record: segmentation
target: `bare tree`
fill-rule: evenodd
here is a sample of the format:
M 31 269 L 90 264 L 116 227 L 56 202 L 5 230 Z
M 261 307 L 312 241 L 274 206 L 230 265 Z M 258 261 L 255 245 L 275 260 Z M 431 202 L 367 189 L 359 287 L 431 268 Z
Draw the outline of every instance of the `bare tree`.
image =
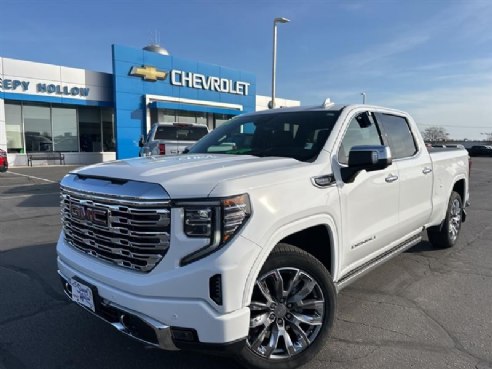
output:
M 492 141 L 492 132 L 487 132 L 485 133 L 481 133 L 486 136 L 486 140 L 490 142 Z
M 446 141 L 448 139 L 449 135 L 449 134 L 445 128 L 443 127 L 436 126 L 432 126 L 425 129 L 423 133 L 423 137 L 426 142 L 432 142 L 430 143 Z

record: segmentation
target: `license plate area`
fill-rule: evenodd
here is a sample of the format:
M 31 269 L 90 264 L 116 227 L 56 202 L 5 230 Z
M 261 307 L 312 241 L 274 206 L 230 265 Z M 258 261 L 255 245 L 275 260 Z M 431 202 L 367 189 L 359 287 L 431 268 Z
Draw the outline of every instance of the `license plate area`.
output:
M 99 296 L 96 287 L 92 285 L 78 277 L 74 277 L 70 279 L 72 301 L 96 313 L 99 301 Z

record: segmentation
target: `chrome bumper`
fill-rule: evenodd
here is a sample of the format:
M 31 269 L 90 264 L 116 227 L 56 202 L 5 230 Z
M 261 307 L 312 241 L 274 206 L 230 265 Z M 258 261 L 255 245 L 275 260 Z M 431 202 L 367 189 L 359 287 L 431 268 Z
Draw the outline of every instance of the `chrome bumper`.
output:
M 98 303 L 98 308 L 95 312 L 84 307 L 84 309 L 101 319 L 110 324 L 119 331 L 137 340 L 156 347 L 166 350 L 179 350 L 174 343 L 172 336 L 171 327 L 165 325 L 151 318 L 134 311 L 127 309 L 105 299 L 101 299 Z M 58 272 L 62 280 L 64 291 L 68 298 L 72 301 L 71 290 L 71 286 L 66 277 L 59 271 Z

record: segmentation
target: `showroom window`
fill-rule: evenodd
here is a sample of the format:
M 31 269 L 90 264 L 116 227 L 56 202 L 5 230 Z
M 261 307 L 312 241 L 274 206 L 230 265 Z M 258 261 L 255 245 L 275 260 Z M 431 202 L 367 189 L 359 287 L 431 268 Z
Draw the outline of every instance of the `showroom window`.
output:
M 70 105 L 34 103 L 15 101 L 7 101 L 5 105 L 5 113 L 7 140 L 7 152 L 16 153 L 52 151 L 73 152 L 99 152 L 104 151 L 115 152 L 114 115 L 114 108 L 84 107 L 78 107 Z
M 101 126 L 101 117 L 99 108 L 93 108 L 90 107 L 86 108 L 79 108 L 79 124 L 80 152 L 98 152 L 102 151 L 101 140 L 101 135 L 102 131 Z
M 103 151 L 108 152 L 115 152 L 114 125 L 114 113 L 112 108 L 103 108 L 101 116 L 102 116 L 103 140 Z
M 28 152 L 53 151 L 52 133 L 51 124 L 51 114 L 49 106 L 37 105 L 31 105 L 23 104 L 23 111 L 24 127 L 26 146 L 26 151 Z
M 22 124 L 22 107 L 20 103 L 5 103 L 6 135 L 7 133 L 7 151 L 11 153 L 22 153 L 24 150 L 24 138 Z
M 215 113 L 214 114 L 214 128 L 216 128 L 221 125 L 228 120 L 234 117 L 234 115 Z
M 53 135 L 54 146 L 53 150 L 56 151 L 75 152 L 79 151 L 78 143 L 77 124 L 77 112 L 76 108 L 62 107 L 52 107 L 52 113 Z

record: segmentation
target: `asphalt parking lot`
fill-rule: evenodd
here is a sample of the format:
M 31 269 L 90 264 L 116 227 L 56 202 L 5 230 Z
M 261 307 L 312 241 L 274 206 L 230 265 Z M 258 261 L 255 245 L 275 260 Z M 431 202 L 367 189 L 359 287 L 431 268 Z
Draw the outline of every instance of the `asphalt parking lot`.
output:
M 434 250 L 426 240 L 367 275 L 343 291 L 339 297 L 337 318 L 331 339 L 317 358 L 304 368 L 492 368 L 492 194 L 492 158 L 474 158 L 471 181 L 472 203 L 457 246 L 448 250 Z M 63 294 L 56 270 L 55 243 L 60 230 L 58 182 L 73 166 L 50 166 L 30 168 L 12 168 L 8 173 L 0 173 L 0 369 L 75 369 L 98 368 L 116 369 L 137 368 L 240 368 L 235 362 L 227 358 L 203 355 L 198 353 L 166 352 L 151 348 L 122 335 L 108 325 L 68 301 Z

